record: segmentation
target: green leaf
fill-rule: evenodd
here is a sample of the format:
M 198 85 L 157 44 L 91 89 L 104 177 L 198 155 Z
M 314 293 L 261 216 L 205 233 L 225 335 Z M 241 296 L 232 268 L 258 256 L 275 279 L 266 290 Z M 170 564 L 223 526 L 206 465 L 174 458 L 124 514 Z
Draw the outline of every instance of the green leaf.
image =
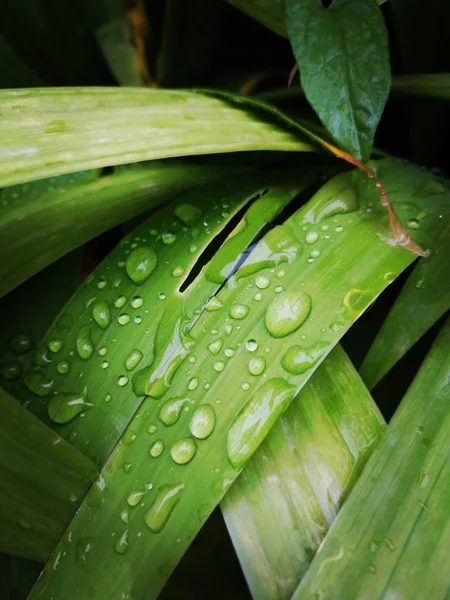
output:
M 269 106 L 235 97 L 235 103 L 231 105 L 231 95 L 214 96 L 206 93 L 126 88 L 46 88 L 0 91 L 0 137 L 4 140 L 0 145 L 0 185 L 10 185 L 76 171 L 167 157 L 255 150 L 317 151 L 317 144 L 309 139 L 304 130 Z
M 430 73 L 428 74 L 408 75 L 398 76 L 393 78 L 392 87 L 392 91 L 398 94 L 409 96 L 415 96 L 441 100 L 450 100 L 450 73 Z
M 29 369 L 32 363 L 33 356 L 44 335 L 64 305 L 79 286 L 81 271 L 81 251 L 74 251 L 51 265 L 18 287 L 0 300 L 0 384 L 5 390 L 14 395 L 19 384 L 22 373 Z
M 81 173 L 3 189 L 0 200 L 4 204 L 0 216 L 0 237 L 2 241 L 0 252 L 0 296 L 4 294 L 61 256 L 110 228 L 167 200 L 185 189 L 224 175 L 224 168 L 207 163 L 187 161 L 160 161 L 132 169 L 121 169 L 114 173 L 99 178 L 96 170 L 84 176 L 84 181 L 80 180 Z M 225 171 L 232 172 L 234 168 L 228 167 Z
M 408 351 L 450 308 L 450 279 L 448 275 L 450 271 L 450 219 L 447 215 L 430 246 L 431 250 L 430 256 L 420 260 L 406 282 L 377 335 L 361 367 L 361 375 L 369 388 L 374 387 L 384 376 Z M 421 193 L 440 195 L 450 188 L 437 179 L 431 185 L 425 186 Z M 415 219 L 411 224 L 415 227 L 420 227 L 421 220 Z M 425 220 L 427 216 L 426 209 L 420 216 Z
M 382 114 L 389 93 L 390 81 L 390 72 L 387 33 L 381 13 L 374 0 L 334 0 L 329 9 L 324 8 L 320 0 L 286 0 L 286 26 L 300 72 L 302 86 L 308 100 L 327 129 L 342 148 L 359 160 L 367 161 L 371 153 L 375 131 Z
M 448 458 L 448 440 L 450 432 L 449 404 L 450 348 L 450 322 L 447 322 L 396 413 L 383 439 L 375 450 L 349 498 L 340 512 L 336 521 L 294 596 L 294 600 L 309 599 L 321 594 L 328 599 L 358 598 L 362 593 L 367 600 L 374 600 L 397 597 L 410 598 L 445 598 L 450 583 L 448 570 L 444 568 L 448 555 L 450 532 L 447 507 L 450 482 L 450 464 Z
M 55 552 L 55 558 L 63 546 L 65 551 L 55 571 L 52 557 L 30 598 L 43 594 L 79 599 L 94 589 L 99 600 L 121 595 L 154 599 L 197 532 L 251 457 L 274 424 L 338 340 L 399 272 L 411 263 L 414 256 L 389 243 L 389 219 L 379 204 L 377 188 L 360 171 L 343 174 L 330 181 L 303 207 L 259 241 L 235 273 L 207 303 L 193 292 L 185 306 L 173 311 L 174 333 L 165 347 L 156 340 L 158 356 L 150 370 L 144 368 L 133 376 L 134 389 L 140 398 L 133 398 L 129 384 L 127 400 L 136 411 L 121 439 L 102 468 L 103 492 L 88 495 L 69 527 L 73 543 L 64 538 Z M 396 206 L 410 196 L 413 181 L 430 179 L 432 175 L 397 161 L 379 161 L 377 168 Z M 85 386 L 95 381 L 92 404 L 102 403 L 102 395 L 111 389 L 116 395 L 124 379 L 114 379 L 82 377 Z M 426 245 L 439 217 L 442 197 L 437 204 L 432 198 L 419 201 L 420 206 L 435 207 L 435 218 L 417 232 L 417 242 Z M 209 278 L 221 275 L 212 262 Z M 167 339 L 166 318 L 161 325 L 162 336 Z M 136 241 L 139 247 L 149 248 L 148 242 Z M 126 247 L 122 246 L 122 260 L 127 260 Z M 320 358 L 315 358 L 318 343 L 321 347 Z M 72 342 L 67 350 L 77 351 Z
M 2 389 L 0 389 L 0 470 L 1 482 L 0 507 L 0 547 L 3 551 L 36 560 L 43 561 L 50 555 L 72 516 L 77 505 L 89 489 L 97 474 L 95 465 L 32 415 Z
M 186 193 L 154 213 L 120 244 L 85 282 L 46 335 L 40 352 L 36 354 L 37 371 L 32 369 L 24 379 L 30 389 L 23 388 L 18 394 L 21 400 L 31 401 L 30 409 L 48 424 L 56 427 L 59 433 L 98 463 L 102 465 L 143 399 L 134 396 L 131 390 L 131 380 L 135 371 L 145 367 L 143 378 L 152 366 L 164 359 L 167 346 L 175 346 L 194 311 L 216 293 L 242 252 L 269 220 L 275 217 L 297 193 L 311 182 L 312 177 L 307 175 L 294 182 L 279 183 L 280 177 L 269 176 L 264 178 L 235 177 L 231 182 L 221 181 Z M 80 394 L 87 385 L 87 401 L 91 404 L 85 418 L 69 420 L 65 425 L 55 425 L 48 413 L 48 390 L 42 382 L 52 382 L 50 391 L 65 394 Z M 214 262 L 218 275 L 206 274 L 197 279 L 195 286 L 186 284 L 195 273 L 194 269 L 211 242 L 241 210 L 261 194 L 242 222 L 236 225 L 236 234 L 223 244 L 215 255 Z M 184 357 L 182 352 L 174 361 L 172 368 Z M 42 390 L 43 398 L 33 394 L 35 390 Z M 136 265 L 148 270 L 135 270 Z M 56 341 L 57 352 L 52 351 Z
M 290 599 L 342 504 L 352 488 L 385 428 L 383 419 L 352 364 L 338 345 L 323 362 L 285 413 L 276 423 L 268 436 L 222 501 L 221 506 L 230 534 L 254 599 Z

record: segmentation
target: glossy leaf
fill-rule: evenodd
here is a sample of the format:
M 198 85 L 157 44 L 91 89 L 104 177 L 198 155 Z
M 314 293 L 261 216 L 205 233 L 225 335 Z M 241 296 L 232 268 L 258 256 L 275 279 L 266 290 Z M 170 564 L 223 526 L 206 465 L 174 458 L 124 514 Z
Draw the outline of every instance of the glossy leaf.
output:
M 187 161 L 160 161 L 132 169 L 121 169 L 112 174 L 98 178 L 96 171 L 88 172 L 83 182 L 76 174 L 4 189 L 0 196 L 3 206 L 0 212 L 0 236 L 2 240 L 0 251 L 0 295 L 4 294 L 64 254 L 116 225 L 158 205 L 185 189 L 224 175 L 223 167 Z
M 72 543 L 65 537 L 55 552 L 55 559 L 63 545 L 66 552 L 55 571 L 52 557 L 30 597 L 35 599 L 41 594 L 78 598 L 94 588 L 98 599 L 119 595 L 154 599 L 195 535 L 274 424 L 338 340 L 399 272 L 411 263 L 414 256 L 390 244 L 386 215 L 377 201 L 377 191 L 360 171 L 341 175 L 329 182 L 303 208 L 265 235 L 234 274 L 205 305 L 203 297 L 191 295 L 187 304 L 174 317 L 175 331 L 167 346 L 156 344 L 159 355 L 150 368 L 134 373 L 133 384 L 139 400 L 133 399 L 128 383 L 128 399 L 137 409 L 121 439 L 102 469 L 102 484 L 91 491 L 69 527 Z M 412 179 L 428 180 L 433 176 L 397 161 L 380 161 L 377 170 L 387 185 L 394 203 L 401 204 L 411 193 Z M 417 242 L 426 244 L 441 214 L 443 204 L 424 199 L 417 204 L 434 206 L 434 218 L 417 233 Z M 205 270 L 209 281 L 222 274 L 213 261 Z M 112 383 L 114 392 L 125 382 L 121 378 Z M 175 325 L 180 315 L 187 320 L 185 327 Z M 198 417 L 197 411 L 207 409 L 209 416 Z M 207 428 L 200 435 L 197 426 L 199 421 Z M 319 357 L 315 358 L 315 343 L 320 345 Z M 123 260 L 127 260 L 126 247 L 121 248 Z M 249 350 L 257 343 L 257 355 Z M 140 249 L 147 243 L 137 240 Z
M 449 400 L 450 356 L 448 351 L 450 343 L 450 325 L 448 321 L 393 418 L 386 434 L 374 452 L 313 562 L 306 576 L 293 596 L 294 600 L 305 600 L 321 594 L 330 600 L 356 598 L 362 594 L 368 600 L 377 600 L 396 597 L 445 598 L 448 592 L 449 572 L 445 567 L 450 539 L 450 527 L 447 510 L 450 470 L 448 439 L 450 432 Z
M 53 550 L 72 516 L 77 505 L 89 489 L 97 474 L 95 465 L 88 459 L 64 441 L 54 432 L 43 424 L 4 391 L 0 389 L 0 481 L 0 547 L 3 551 L 43 562 Z
M 222 501 L 221 506 L 230 534 L 251 591 L 254 598 L 279 600 L 290 599 L 298 584 L 306 572 L 313 557 L 376 445 L 385 428 L 383 419 L 352 364 L 338 345 L 324 361 L 274 427 Z
M 324 8 L 320 0 L 286 0 L 286 26 L 294 53 L 299 67 L 302 86 L 308 100 L 325 126 L 340 146 L 359 160 L 367 161 L 371 153 L 375 131 L 382 114 L 389 93 L 390 73 L 387 34 L 381 13 L 374 0 L 334 0 L 329 8 Z
M 303 129 L 270 107 L 237 98 L 233 105 L 230 99 L 231 95 L 214 96 L 208 93 L 128 88 L 44 88 L 0 91 L 0 185 L 5 186 L 76 171 L 167 157 L 254 150 L 317 151 L 317 143 L 308 137 Z
M 430 256 L 420 260 L 401 291 L 377 335 L 361 367 L 361 376 L 371 389 L 450 308 L 450 279 L 448 275 L 450 271 L 450 220 L 448 216 L 442 224 L 430 246 L 431 252 Z M 435 180 L 434 193 L 443 194 L 449 189 L 443 181 Z M 427 218 L 426 210 L 411 224 L 415 227 L 420 227 L 422 220 Z M 433 193 L 431 186 L 426 193 Z

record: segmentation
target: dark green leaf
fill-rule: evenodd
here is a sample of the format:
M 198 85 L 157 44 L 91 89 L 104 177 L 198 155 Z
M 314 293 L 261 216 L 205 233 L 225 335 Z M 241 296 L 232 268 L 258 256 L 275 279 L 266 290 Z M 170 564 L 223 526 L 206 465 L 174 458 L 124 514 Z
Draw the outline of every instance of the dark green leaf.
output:
M 382 114 L 389 93 L 390 73 L 387 33 L 381 13 L 375 0 L 335 0 L 328 9 L 323 7 L 321 0 L 286 0 L 286 26 L 300 72 L 302 86 L 308 100 L 328 130 L 343 149 L 360 160 L 366 161 L 371 153 L 375 131 Z

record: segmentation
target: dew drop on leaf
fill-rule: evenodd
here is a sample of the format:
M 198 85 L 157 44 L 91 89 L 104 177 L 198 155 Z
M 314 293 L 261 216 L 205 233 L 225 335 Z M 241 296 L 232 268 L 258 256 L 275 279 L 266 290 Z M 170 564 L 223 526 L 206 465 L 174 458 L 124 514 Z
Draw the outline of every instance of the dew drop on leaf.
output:
M 142 285 L 154 271 L 157 266 L 157 256 L 153 249 L 146 247 L 141 247 L 133 250 L 128 256 L 126 262 L 126 271 L 131 280 L 137 285 Z
M 195 438 L 202 440 L 208 438 L 212 433 L 215 427 L 215 412 L 212 406 L 208 404 L 203 404 L 194 413 L 190 422 L 190 431 Z
M 180 483 L 176 483 L 172 484 L 166 484 L 160 487 L 154 502 L 151 507 L 147 512 L 145 516 L 145 522 L 148 528 L 155 533 L 159 532 L 163 529 L 176 505 L 180 500 L 184 484 Z
M 170 450 L 170 454 L 173 461 L 178 464 L 186 464 L 192 460 L 196 453 L 197 449 L 195 442 L 192 438 L 184 438 L 175 442 L 172 446 Z
M 274 298 L 267 308 L 265 316 L 265 326 L 270 335 L 276 338 L 282 338 L 296 331 L 307 319 L 311 311 L 312 302 L 310 296 L 303 291 L 284 291 Z

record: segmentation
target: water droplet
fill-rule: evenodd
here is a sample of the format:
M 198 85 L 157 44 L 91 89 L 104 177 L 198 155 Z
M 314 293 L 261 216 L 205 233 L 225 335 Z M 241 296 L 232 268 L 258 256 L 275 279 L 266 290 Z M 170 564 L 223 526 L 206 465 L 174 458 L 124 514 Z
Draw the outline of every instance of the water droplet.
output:
M 171 426 L 175 424 L 179 419 L 181 415 L 181 412 L 185 404 L 189 402 L 189 398 L 181 397 L 179 398 L 174 398 L 167 401 L 161 406 L 158 416 L 159 420 L 163 422 L 167 426 Z
M 215 428 L 215 412 L 212 406 L 205 404 L 199 407 L 192 416 L 189 427 L 192 434 L 195 438 L 202 440 L 208 438 Z
M 132 463 L 128 462 L 125 462 L 123 466 L 123 470 L 125 473 L 129 473 L 131 471 L 132 467 Z
M 244 382 L 243 384 L 242 382 L 241 388 L 243 391 L 247 391 L 249 390 L 251 386 L 248 382 Z
M 282 269 L 280 270 L 276 273 L 276 277 L 279 278 L 284 278 L 286 274 L 285 270 Z
M 38 371 L 31 371 L 26 374 L 24 378 L 24 382 L 28 389 L 33 393 L 41 397 L 47 397 L 51 392 L 53 387 L 54 381 L 52 380 L 48 380 Z
M 294 375 L 299 375 L 305 373 L 317 363 L 324 355 L 329 347 L 329 344 L 325 342 L 318 342 L 308 347 L 304 348 L 297 345 L 293 346 L 287 350 L 281 360 L 281 365 L 285 370 Z
M 151 445 L 150 451 L 150 455 L 155 458 L 159 457 L 162 453 L 164 449 L 164 444 L 163 440 L 159 440 L 155 442 Z
M 315 196 L 310 209 L 302 217 L 302 224 L 317 224 L 337 214 L 343 214 L 356 211 L 358 208 L 357 194 L 348 173 L 343 173 L 334 177 L 325 183 Z
M 57 367 L 57 371 L 61 374 L 67 374 L 70 370 L 70 364 L 68 360 L 62 360 L 58 362 Z
M 237 320 L 241 320 L 245 318 L 248 314 L 249 312 L 249 308 L 247 305 L 239 304 L 234 304 L 236 305 L 232 305 L 230 309 L 229 314 L 231 318 Z
M 94 320 L 101 329 L 106 329 L 110 325 L 111 319 L 111 314 L 109 305 L 108 301 L 98 301 L 93 304 L 92 311 L 92 315 Z
M 199 378 L 197 377 L 193 377 L 195 378 L 191 378 L 188 384 L 188 390 L 191 391 L 195 390 L 198 387 L 199 383 Z
M 224 330 L 226 334 L 226 335 L 230 336 L 233 330 L 233 326 L 231 324 L 227 324 L 226 326 L 225 324 Z
M 276 292 L 274 293 L 281 293 L 283 291 L 283 287 L 281 285 L 276 287 L 275 287 L 274 291 Z
M 169 245 L 173 244 L 176 241 L 177 237 L 175 233 L 171 232 L 165 232 L 161 234 L 161 239 L 164 244 Z
M 121 519 L 123 523 L 128 524 L 129 520 L 129 510 L 127 509 L 123 509 L 120 515 L 120 519 Z
M 129 547 L 128 530 L 125 530 L 120 536 L 116 543 L 114 547 L 115 552 L 122 555 L 126 553 L 128 551 Z
M 161 291 L 158 295 L 159 299 L 162 300 L 166 299 L 166 294 L 162 292 Z
M 337 226 L 335 229 L 335 231 L 339 233 L 343 231 L 343 227 L 341 226 Z
M 126 301 L 126 297 L 122 295 L 122 296 L 117 297 L 114 302 L 115 309 L 116 308 L 121 308 L 125 305 Z
M 320 255 L 321 254 L 319 249 L 313 249 L 310 254 L 311 257 L 314 258 L 318 258 Z
M 160 487 L 154 502 L 145 516 L 145 522 L 148 528 L 155 533 L 160 532 L 166 524 L 173 510 L 180 499 L 184 484 L 180 483 L 173 484 L 166 484 Z
M 43 344 L 39 346 L 35 352 L 34 357 L 34 364 L 44 366 L 50 364 L 52 361 L 48 354 L 48 350 L 47 345 Z
M 107 283 L 106 279 L 103 275 L 98 282 L 97 285 L 97 286 L 99 289 L 103 289 L 106 287 Z
M 212 342 L 208 345 L 208 349 L 213 355 L 217 355 L 220 351 L 222 347 L 223 343 L 223 342 L 222 338 L 218 338 Z
M 128 377 L 124 376 L 119 376 L 117 380 L 119 386 L 123 387 L 124 386 L 128 383 L 129 380 Z
M 185 270 L 184 267 L 180 266 L 176 266 L 172 272 L 172 276 L 175 277 L 179 277 L 183 274 Z
M 384 539 L 383 537 L 383 542 L 385 543 L 389 550 L 393 552 L 394 551 L 396 550 L 396 547 L 392 540 L 389 538 L 385 537 Z
M 255 357 L 250 360 L 248 365 L 248 369 L 251 375 L 256 376 L 257 376 L 261 375 L 264 371 L 266 367 L 266 363 L 264 358 L 262 357 Z
M 245 345 L 246 349 L 250 352 L 255 352 L 258 348 L 258 344 L 256 340 L 254 339 L 251 339 L 247 340 Z
M 171 457 L 174 462 L 178 464 L 186 464 L 192 460 L 196 453 L 197 449 L 195 442 L 192 438 L 184 438 L 175 442 L 172 446 L 170 451 Z
M 143 353 L 139 350 L 135 348 L 130 354 L 126 360 L 125 365 L 127 371 L 131 371 L 136 368 L 138 364 L 139 364 L 143 357 Z
M 198 251 L 198 246 L 194 244 L 189 247 L 189 251 L 192 255 L 193 254 Z
M 255 280 L 255 285 L 260 289 L 264 289 L 268 288 L 270 284 L 270 280 L 267 276 L 259 275 L 258 275 Z
M 118 289 L 120 286 L 122 282 L 122 280 L 121 278 L 117 278 L 113 280 L 111 286 L 114 289 Z
M 75 418 L 79 414 L 93 405 L 87 402 L 87 389 L 85 388 L 81 394 L 77 393 L 73 393 L 59 392 L 52 396 L 49 401 L 47 407 L 47 411 L 49 416 L 52 421 L 58 424 L 64 424 L 69 422 Z
M 407 227 L 412 230 L 416 230 L 420 228 L 420 223 L 417 219 L 413 218 L 412 218 L 407 221 Z
M 131 318 L 129 314 L 123 313 L 118 317 L 118 321 L 120 325 L 125 325 L 129 323 L 130 319 Z
M 84 537 L 80 537 L 76 543 L 76 561 L 77 565 L 83 567 L 87 565 L 88 555 L 92 547 L 92 543 L 90 538 Z
M 22 366 L 20 362 L 16 361 L 9 361 L 2 364 L 0 368 L 0 373 L 3 378 L 8 381 L 13 381 L 18 380 L 22 372 Z
M 213 312 L 219 310 L 223 307 L 223 303 L 216 297 L 212 297 L 208 302 L 206 306 L 206 310 L 209 312 Z
M 154 424 L 150 424 L 148 428 L 148 433 L 153 434 L 158 430 L 158 427 Z
M 108 361 L 104 361 L 101 363 L 101 367 L 104 369 L 108 368 L 109 367 L 109 363 Z
M 62 346 L 63 345 L 61 340 L 55 339 L 53 340 L 51 340 L 48 344 L 50 351 L 54 353 L 58 353 L 61 350 Z
M 229 347 L 227 347 L 224 351 L 225 356 L 229 358 L 233 357 L 235 353 L 235 350 L 233 348 Z
M 358 316 L 373 300 L 373 296 L 367 291 L 359 289 L 351 289 L 344 298 L 343 303 L 352 317 Z
M 131 280 L 137 285 L 142 285 L 155 270 L 158 262 L 156 254 L 153 249 L 146 247 L 140 247 L 133 250 L 128 256 L 126 262 L 126 271 Z
M 111 402 L 112 398 L 112 395 L 108 393 L 108 394 L 105 395 L 104 401 L 107 403 Z
M 81 359 L 86 360 L 90 359 L 94 353 L 95 349 L 94 345 L 90 336 L 90 325 L 86 325 L 81 327 L 78 333 L 76 342 L 77 352 Z
M 260 301 L 263 299 L 262 293 L 261 292 L 257 292 L 256 294 L 255 292 L 254 299 L 259 302 Z
M 138 505 L 141 501 L 145 494 L 145 492 L 141 491 L 132 491 L 129 495 L 127 499 L 127 504 L 128 502 L 129 506 L 134 507 Z
M 131 307 L 135 309 L 139 308 L 143 306 L 144 302 L 143 298 L 139 297 L 140 296 L 136 296 L 132 298 L 130 302 Z
M 174 211 L 174 215 L 180 219 L 185 225 L 190 226 L 194 226 L 199 220 L 201 216 L 201 210 L 197 207 L 191 204 L 180 204 L 176 207 Z
M 13 352 L 20 355 L 30 351 L 32 346 L 32 341 L 30 336 L 26 334 L 17 334 L 10 339 L 9 344 L 10 347 Z
M 101 356 L 105 356 L 107 352 L 107 348 L 108 347 L 104 346 L 102 347 L 98 350 L 98 354 Z
M 307 319 L 311 311 L 311 299 L 309 295 L 301 291 L 284 291 L 274 298 L 267 308 L 265 316 L 265 325 L 269 334 L 276 338 L 282 338 L 296 331 Z
M 284 379 L 274 378 L 263 384 L 253 395 L 250 401 L 235 419 L 229 429 L 227 437 L 227 450 L 230 461 L 234 468 L 238 469 L 242 468 L 266 436 L 273 424 L 294 398 L 295 392 L 295 387 L 287 383 Z
M 315 231 L 311 231 L 306 235 L 305 240 L 307 244 L 311 244 L 315 243 L 318 239 L 319 238 L 319 234 Z

